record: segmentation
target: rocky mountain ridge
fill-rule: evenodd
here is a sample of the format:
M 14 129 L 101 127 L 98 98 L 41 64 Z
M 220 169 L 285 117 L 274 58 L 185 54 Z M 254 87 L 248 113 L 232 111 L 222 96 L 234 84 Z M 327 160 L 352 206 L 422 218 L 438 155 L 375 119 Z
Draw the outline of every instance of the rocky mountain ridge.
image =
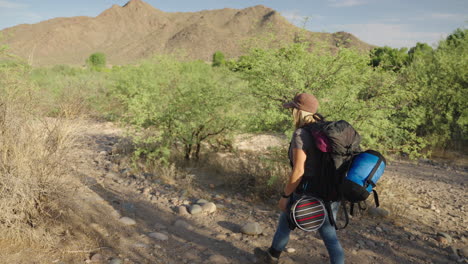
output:
M 94 52 L 103 52 L 107 55 L 109 64 L 126 64 L 158 54 L 165 54 L 177 52 L 185 54 L 191 59 L 211 60 L 212 54 L 219 49 L 229 57 L 236 57 L 244 53 L 243 44 L 246 40 L 270 33 L 274 34 L 277 42 L 290 43 L 297 40 L 298 34 L 312 43 L 323 42 L 332 49 L 337 49 L 338 46 L 355 47 L 361 50 L 368 50 L 372 47 L 346 32 L 332 33 L 319 33 L 304 31 L 290 23 L 276 11 L 270 8 L 260 5 L 243 9 L 226 8 L 218 10 L 207 10 L 196 12 L 177 12 L 171 13 L 160 10 L 141 0 L 132 0 L 123 6 L 115 5 L 95 17 L 82 16 L 66 18 L 57 18 L 30 25 L 24 24 L 2 30 L 5 44 L 9 46 L 12 52 L 27 60 L 34 66 L 62 64 L 83 65 L 87 57 Z

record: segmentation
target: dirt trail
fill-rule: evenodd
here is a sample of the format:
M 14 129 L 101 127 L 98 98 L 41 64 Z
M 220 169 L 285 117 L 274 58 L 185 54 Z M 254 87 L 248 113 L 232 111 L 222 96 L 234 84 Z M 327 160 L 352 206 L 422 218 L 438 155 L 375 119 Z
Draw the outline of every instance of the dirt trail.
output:
M 123 134 L 122 130 L 109 123 L 90 122 L 85 125 L 78 145 L 75 170 L 87 187 L 76 196 L 82 207 L 80 211 L 89 221 L 87 225 L 99 248 L 90 251 L 87 259 L 63 260 L 57 263 L 201 263 L 252 263 L 254 247 L 269 247 L 278 216 L 275 203 L 272 199 L 263 203 L 255 203 L 237 194 L 227 193 L 220 188 L 203 187 L 196 182 L 208 180 L 201 174 L 195 175 L 190 193 L 158 180 L 157 175 L 139 174 L 114 162 L 112 154 Z M 373 217 L 365 213 L 354 217 L 347 229 L 338 232 L 345 251 L 347 263 L 457 263 L 467 263 L 466 259 L 456 256 L 455 252 L 462 255 L 467 253 L 466 184 L 467 172 L 425 164 L 418 165 L 403 161 L 391 163 L 384 176 L 386 180 L 382 185 L 388 189 L 381 191 L 381 206 L 390 211 L 390 217 Z M 294 253 L 284 253 L 283 263 L 328 263 L 327 253 L 317 234 L 294 231 L 288 247 L 295 249 Z M 202 197 L 217 204 L 217 211 L 211 214 L 203 213 L 195 215 L 178 212 L 180 205 L 189 206 Z M 250 236 L 241 233 L 241 227 L 248 222 L 257 222 L 264 228 L 263 235 Z M 124 225 L 122 217 L 132 218 L 136 224 Z

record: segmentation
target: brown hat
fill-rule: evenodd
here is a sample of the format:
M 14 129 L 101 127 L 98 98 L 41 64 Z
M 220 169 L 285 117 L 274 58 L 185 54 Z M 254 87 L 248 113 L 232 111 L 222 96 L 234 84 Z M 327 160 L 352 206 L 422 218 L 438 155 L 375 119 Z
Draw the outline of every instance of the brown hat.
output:
M 318 109 L 319 104 L 317 98 L 314 96 L 310 94 L 304 93 L 300 93 L 295 96 L 292 102 L 290 102 L 283 104 L 284 109 L 285 108 L 297 108 L 297 109 L 312 113 L 316 113 Z

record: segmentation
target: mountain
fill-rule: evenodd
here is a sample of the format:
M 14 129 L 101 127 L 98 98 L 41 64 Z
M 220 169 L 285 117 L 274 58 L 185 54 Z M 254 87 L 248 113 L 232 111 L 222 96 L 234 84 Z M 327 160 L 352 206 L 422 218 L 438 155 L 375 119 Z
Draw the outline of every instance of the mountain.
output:
M 273 9 L 260 5 L 239 10 L 227 8 L 218 10 L 207 10 L 198 12 L 170 13 L 161 11 L 141 0 L 132 0 L 123 6 L 115 5 L 95 17 L 85 17 L 57 18 L 34 24 L 23 24 L 2 30 L 4 44 L 8 45 L 12 52 L 26 59 L 34 65 L 46 65 L 63 64 L 82 65 L 90 54 L 98 51 L 105 53 L 110 64 L 121 64 L 130 63 L 157 54 L 164 54 L 181 51 L 193 59 L 211 60 L 213 52 L 220 50 L 228 57 L 236 57 L 244 53 L 243 44 L 260 36 L 266 37 L 273 33 L 277 42 L 286 43 L 296 41 L 300 38 L 310 40 L 312 44 L 320 40 L 334 50 L 338 46 L 355 47 L 361 50 L 370 50 L 372 46 L 361 41 L 349 33 L 341 32 L 331 34 L 305 31 L 293 25 Z

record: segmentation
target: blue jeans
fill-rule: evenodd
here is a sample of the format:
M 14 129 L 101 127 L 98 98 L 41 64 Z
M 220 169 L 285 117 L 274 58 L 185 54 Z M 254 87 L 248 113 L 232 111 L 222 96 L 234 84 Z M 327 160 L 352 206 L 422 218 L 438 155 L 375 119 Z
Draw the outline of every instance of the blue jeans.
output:
M 325 245 L 328 251 L 330 258 L 330 263 L 335 264 L 344 264 L 344 252 L 338 240 L 336 232 L 335 227 L 331 225 L 329 220 L 327 216 L 322 227 L 318 230 Z M 279 223 L 276 230 L 271 247 L 273 249 L 280 252 L 284 251 L 289 241 L 291 231 L 289 227 L 288 220 L 288 213 L 282 212 L 279 219 Z M 333 216 L 336 220 L 336 215 L 339 208 L 340 202 L 333 202 L 331 205 Z

